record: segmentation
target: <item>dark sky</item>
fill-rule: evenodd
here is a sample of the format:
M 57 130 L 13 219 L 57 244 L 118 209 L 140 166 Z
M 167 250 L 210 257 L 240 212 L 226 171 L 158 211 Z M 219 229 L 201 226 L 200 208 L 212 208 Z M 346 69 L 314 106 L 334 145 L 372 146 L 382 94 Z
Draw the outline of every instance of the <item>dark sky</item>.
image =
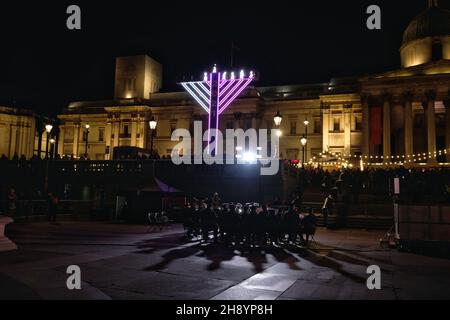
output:
M 403 31 L 410 20 L 427 7 L 427 0 L 408 0 L 284 1 L 225 1 L 155 1 L 151 0 L 101 1 L 47 1 L 7 1 L 0 3 L 0 104 L 29 108 L 44 114 L 54 115 L 72 100 L 112 99 L 113 94 L 114 56 L 147 53 L 163 64 L 164 90 L 179 89 L 175 83 L 184 75 L 193 75 L 197 78 L 214 63 L 227 68 L 230 62 L 230 42 L 234 41 L 239 50 L 235 52 L 236 70 L 241 66 L 258 70 L 261 78 L 258 85 L 296 84 L 328 81 L 332 77 L 360 75 L 399 68 L 399 50 Z M 66 29 L 66 7 L 71 4 L 78 4 L 82 11 L 82 31 L 70 31 Z M 382 12 L 382 30 L 372 32 L 366 28 L 366 7 L 371 4 L 380 5 Z M 449 0 L 440 0 L 447 9 Z

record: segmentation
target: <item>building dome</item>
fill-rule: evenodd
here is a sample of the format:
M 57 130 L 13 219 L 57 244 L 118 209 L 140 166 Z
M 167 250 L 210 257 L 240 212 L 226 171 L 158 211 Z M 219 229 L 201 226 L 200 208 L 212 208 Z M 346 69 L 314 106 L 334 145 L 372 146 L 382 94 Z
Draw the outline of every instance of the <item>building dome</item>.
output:
M 402 67 L 408 67 L 418 65 L 437 60 L 446 59 L 450 59 L 450 11 L 443 8 L 437 4 L 437 0 L 429 0 L 429 5 L 427 9 L 412 20 L 404 32 L 401 50 Z
M 443 8 L 435 4 L 435 2 L 432 2 L 427 10 L 426 10 L 420 14 L 410 22 L 403 35 L 403 44 L 419 39 L 436 36 L 450 35 L 450 11 Z

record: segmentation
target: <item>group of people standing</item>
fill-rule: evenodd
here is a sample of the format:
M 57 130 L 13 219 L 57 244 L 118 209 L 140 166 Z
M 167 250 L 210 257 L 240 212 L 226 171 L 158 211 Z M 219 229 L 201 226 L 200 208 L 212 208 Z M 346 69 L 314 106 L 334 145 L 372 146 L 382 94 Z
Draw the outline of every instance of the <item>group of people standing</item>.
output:
M 1 199 L 4 205 L 2 209 L 0 205 L 0 214 L 6 214 L 9 216 L 14 217 L 17 215 L 26 215 L 32 213 L 34 207 L 31 199 L 23 200 L 19 205 L 19 196 L 14 188 L 10 188 L 7 193 L 7 197 L 1 197 L 6 199 Z M 59 203 L 59 198 L 56 194 L 52 192 L 48 192 L 47 197 L 39 197 L 38 200 L 45 201 L 46 205 L 46 210 L 48 221 L 55 222 Z
M 270 206 L 253 203 L 242 204 L 238 203 L 222 203 L 217 193 L 210 199 L 199 200 L 195 199 L 186 206 L 184 214 L 184 226 L 188 240 L 200 240 L 204 242 L 214 241 L 215 243 L 221 242 L 227 245 L 244 245 L 252 247 L 258 246 L 277 245 L 288 243 L 297 243 L 307 245 L 311 235 L 314 235 L 316 226 L 316 218 L 311 209 L 307 209 L 307 213 L 301 213 L 299 208 L 294 201 L 288 206 L 274 204 Z

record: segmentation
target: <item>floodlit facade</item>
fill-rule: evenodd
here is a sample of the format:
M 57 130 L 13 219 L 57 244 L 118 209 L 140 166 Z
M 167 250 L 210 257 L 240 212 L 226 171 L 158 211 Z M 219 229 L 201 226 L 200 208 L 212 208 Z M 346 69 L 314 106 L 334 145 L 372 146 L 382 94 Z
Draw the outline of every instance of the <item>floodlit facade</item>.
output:
M 51 152 L 56 151 L 57 147 L 57 129 L 54 124 L 48 136 L 48 149 L 47 146 L 47 133 L 44 126 L 53 123 L 52 120 L 37 114 L 30 110 L 19 108 L 0 106 L 0 157 L 6 157 L 10 159 L 23 156 L 28 159 L 40 153 L 42 158 L 45 157 L 47 150 L 50 157 Z
M 267 87 L 249 86 L 221 116 L 219 126 L 223 130 L 229 128 L 275 128 L 274 117 L 279 111 L 282 115 L 280 145 L 280 157 L 290 159 L 302 159 L 301 138 L 305 135 L 307 139 L 305 161 L 316 159 L 323 153 L 362 158 L 365 162 L 390 163 L 400 162 L 408 164 L 445 162 L 450 146 L 450 114 L 449 110 L 450 66 L 450 12 L 437 5 L 435 1 L 430 1 L 429 7 L 412 21 L 404 32 L 400 53 L 402 64 L 401 69 L 359 78 L 333 79 L 327 83 Z M 172 131 L 178 128 L 192 130 L 194 120 L 202 120 L 206 129 L 207 115 L 203 108 L 185 92 L 160 92 L 162 76 L 162 66 L 147 56 L 117 57 L 114 101 L 92 101 L 72 103 L 58 116 L 61 121 L 58 153 L 78 157 L 85 154 L 86 123 L 90 125 L 87 152 L 90 159 L 111 159 L 113 148 L 119 146 L 134 146 L 150 149 L 150 131 L 148 122 L 153 116 L 157 122 L 153 148 L 160 155 L 169 155 L 177 143 L 170 139 Z
M 303 136 L 307 137 L 305 161 L 315 160 L 326 154 L 362 158 L 364 162 L 413 164 L 420 163 L 434 164 L 448 161 L 450 152 L 450 106 L 449 99 L 450 77 L 450 13 L 430 0 L 428 8 L 411 21 L 404 33 L 400 49 L 401 69 L 363 77 L 333 79 L 326 83 L 264 87 L 259 87 L 257 81 L 252 82 L 226 110 L 221 114 L 219 128 L 256 128 L 279 129 L 282 134 L 280 138 L 280 157 L 290 159 L 302 159 L 302 147 L 300 140 Z M 55 148 L 58 154 L 79 157 L 87 153 L 90 159 L 111 159 L 114 148 L 120 146 L 132 146 L 150 150 L 152 132 L 149 127 L 149 121 L 153 118 L 158 122 L 153 135 L 153 149 L 160 155 L 169 155 L 177 143 L 171 140 L 171 133 L 179 127 L 193 131 L 193 121 L 201 120 L 207 129 L 207 113 L 180 85 L 180 92 L 161 92 L 163 68 L 157 61 L 145 55 L 116 58 L 116 64 L 114 98 L 109 101 L 88 101 L 72 103 L 58 115 L 59 122 L 52 134 L 56 134 Z M 29 157 L 38 150 L 45 150 L 46 135 L 43 121 L 38 126 L 31 113 L 3 107 L 0 111 L 0 153 L 12 158 L 15 153 Z M 279 128 L 274 125 L 274 117 L 278 112 L 283 116 Z

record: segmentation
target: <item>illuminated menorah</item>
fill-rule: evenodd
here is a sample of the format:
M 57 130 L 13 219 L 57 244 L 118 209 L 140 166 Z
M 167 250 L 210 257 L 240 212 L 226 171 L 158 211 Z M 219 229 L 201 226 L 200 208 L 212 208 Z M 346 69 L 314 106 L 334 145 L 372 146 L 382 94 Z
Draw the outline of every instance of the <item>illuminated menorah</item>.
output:
M 254 78 L 254 74 L 251 70 L 247 78 L 242 70 L 240 71 L 238 79 L 236 78 L 234 72 L 231 72 L 229 78 L 226 72 L 221 73 L 217 71 L 217 67 L 215 65 L 213 69 L 209 74 L 205 72 L 203 81 L 183 82 L 181 84 L 184 88 L 200 105 L 208 114 L 208 154 L 209 152 L 209 145 L 211 142 L 211 131 L 219 128 L 219 117 L 225 110 L 250 83 Z M 217 139 L 215 139 L 216 146 L 215 150 L 217 150 Z

